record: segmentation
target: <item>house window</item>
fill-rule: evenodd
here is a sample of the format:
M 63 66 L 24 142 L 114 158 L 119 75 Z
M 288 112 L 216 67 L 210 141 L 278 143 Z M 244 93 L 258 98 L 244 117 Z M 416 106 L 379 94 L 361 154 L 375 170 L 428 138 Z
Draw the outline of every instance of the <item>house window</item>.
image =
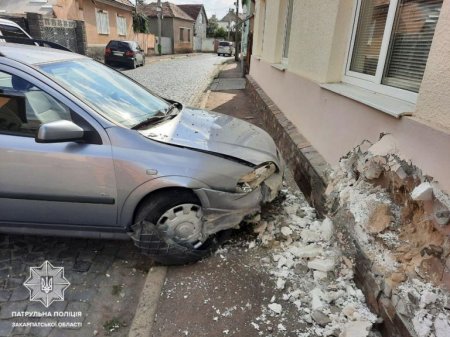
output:
M 286 15 L 285 26 L 284 35 L 284 39 L 283 50 L 282 59 L 283 63 L 287 63 L 289 48 L 290 33 L 291 29 L 292 20 L 293 4 L 293 0 L 287 0 Z
M 365 86 L 369 89 L 410 101 L 415 102 L 424 73 L 436 26 L 442 6 L 443 0 L 358 0 L 356 16 L 346 72 L 346 80 L 354 84 Z
M 180 28 L 180 41 L 184 41 L 184 28 Z
M 187 41 L 190 42 L 191 40 L 191 29 L 188 29 L 187 32 Z
M 118 35 L 125 36 L 126 36 L 127 30 L 126 18 L 118 15 L 116 18 L 117 22 L 117 29 Z
M 96 16 L 97 32 L 100 34 L 105 34 L 105 35 L 109 34 L 109 21 L 108 12 L 103 10 L 96 10 Z

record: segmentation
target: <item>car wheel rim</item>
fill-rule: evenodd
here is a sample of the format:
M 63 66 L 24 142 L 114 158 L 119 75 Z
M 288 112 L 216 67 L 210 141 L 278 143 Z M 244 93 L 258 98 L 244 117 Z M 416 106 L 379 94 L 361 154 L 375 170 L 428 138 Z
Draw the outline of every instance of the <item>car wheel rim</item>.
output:
M 203 242 L 202 237 L 202 227 L 203 223 L 202 218 L 203 215 L 201 206 L 194 204 L 180 204 L 168 210 L 161 216 L 157 222 L 157 226 L 161 229 L 170 237 L 181 243 L 188 243 L 192 245 L 196 248 L 200 247 Z

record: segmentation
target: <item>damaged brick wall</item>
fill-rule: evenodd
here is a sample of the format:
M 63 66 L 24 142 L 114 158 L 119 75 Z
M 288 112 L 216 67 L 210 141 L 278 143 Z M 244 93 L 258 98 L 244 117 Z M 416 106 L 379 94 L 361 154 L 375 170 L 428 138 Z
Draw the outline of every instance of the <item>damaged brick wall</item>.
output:
M 447 308 L 450 288 L 450 250 L 448 216 L 449 203 L 448 199 L 431 177 L 425 175 L 411 163 L 401 159 L 396 150 L 395 141 L 390 135 L 384 135 L 378 143 L 372 144 L 365 142 L 340 160 L 340 170 L 334 172 L 332 181 L 327 190 L 331 211 L 341 225 L 341 239 L 347 243 L 349 255 L 355 259 L 356 282 L 363 290 L 372 309 L 385 320 L 381 330 L 388 336 L 450 336 L 450 327 Z

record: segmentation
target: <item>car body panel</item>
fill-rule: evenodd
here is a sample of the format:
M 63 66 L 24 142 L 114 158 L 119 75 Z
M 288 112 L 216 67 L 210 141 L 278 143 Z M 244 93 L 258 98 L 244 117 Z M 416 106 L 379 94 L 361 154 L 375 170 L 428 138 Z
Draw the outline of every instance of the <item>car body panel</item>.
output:
M 213 112 L 191 108 L 186 108 L 172 120 L 160 124 L 141 132 L 147 137 L 161 142 L 208 151 L 212 153 L 223 154 L 236 158 L 247 161 L 255 165 L 268 161 L 279 162 L 276 145 L 270 136 L 263 130 L 249 123 L 233 117 Z
M 5 41 L 1 38 L 3 36 L 14 37 L 23 38 L 27 38 L 32 39 L 32 38 L 24 29 L 14 22 L 10 20 L 0 18 L 0 43 Z

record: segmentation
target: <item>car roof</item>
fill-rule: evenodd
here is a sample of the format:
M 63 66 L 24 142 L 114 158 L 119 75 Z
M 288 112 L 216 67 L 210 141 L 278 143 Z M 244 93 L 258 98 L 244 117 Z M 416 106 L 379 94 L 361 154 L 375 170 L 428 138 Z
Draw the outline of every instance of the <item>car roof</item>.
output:
M 10 20 L 0 18 L 0 24 L 5 25 L 7 25 L 17 27 L 21 27 L 18 24 Z
M 85 56 L 75 53 L 60 50 L 46 47 L 42 47 L 36 46 L 11 43 L 6 43 L 0 42 L 0 57 L 6 57 L 23 63 L 32 65 L 33 64 L 48 63 L 62 61 L 66 60 L 81 59 L 88 59 Z

